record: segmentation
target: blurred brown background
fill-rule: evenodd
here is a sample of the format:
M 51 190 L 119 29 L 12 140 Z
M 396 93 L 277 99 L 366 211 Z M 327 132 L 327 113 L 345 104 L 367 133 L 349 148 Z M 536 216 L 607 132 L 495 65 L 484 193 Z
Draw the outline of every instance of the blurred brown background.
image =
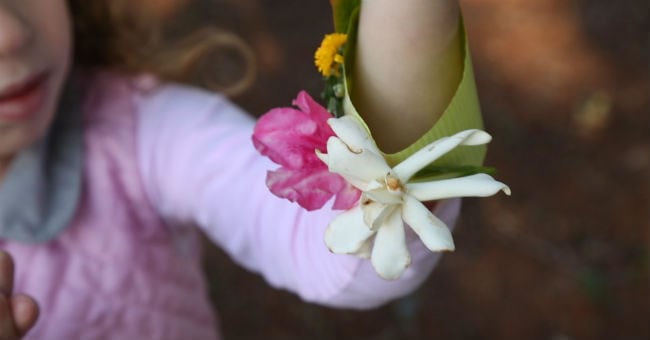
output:
M 513 197 L 501 195 L 478 201 L 467 198 L 456 234 L 457 251 L 445 256 L 429 280 L 416 293 L 377 310 L 364 312 L 333 310 L 303 303 L 297 297 L 268 287 L 261 278 L 237 268 L 220 250 L 208 247 L 205 266 L 226 339 L 650 339 L 649 243 L 650 239 L 650 142 L 648 2 L 640 0 L 461 0 L 470 42 L 487 130 L 494 136 L 486 164 L 498 168 L 498 178 L 511 186 Z M 197 0 L 184 15 L 186 20 L 208 20 L 240 34 L 254 49 L 258 58 L 258 80 L 248 92 L 233 99 L 256 116 L 273 106 L 287 106 L 302 88 L 315 95 L 321 92 L 322 82 L 312 64 L 312 54 L 324 34 L 333 30 L 328 1 Z M 159 1 L 161 13 L 175 0 Z

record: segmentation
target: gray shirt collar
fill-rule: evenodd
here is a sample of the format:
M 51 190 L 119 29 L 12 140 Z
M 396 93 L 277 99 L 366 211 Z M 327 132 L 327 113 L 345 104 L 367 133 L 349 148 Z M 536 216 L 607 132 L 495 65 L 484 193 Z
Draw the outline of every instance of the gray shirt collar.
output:
M 82 153 L 81 112 L 78 102 L 79 95 L 72 86 L 68 86 L 62 99 L 55 119 L 49 132 L 42 139 L 20 152 L 12 162 L 4 179 L 0 184 L 0 239 L 7 239 L 27 243 L 35 243 L 46 242 L 58 236 L 70 223 L 76 211 L 81 191 L 82 166 Z

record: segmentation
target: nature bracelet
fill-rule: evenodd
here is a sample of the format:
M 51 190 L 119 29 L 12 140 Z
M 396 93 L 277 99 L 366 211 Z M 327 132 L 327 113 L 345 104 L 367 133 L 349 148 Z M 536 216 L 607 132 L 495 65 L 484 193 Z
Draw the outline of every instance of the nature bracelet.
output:
M 461 81 L 447 108 L 431 129 L 408 148 L 393 154 L 383 153 L 377 146 L 368 127 L 351 100 L 349 90 L 353 85 L 352 73 L 361 0 L 331 0 L 336 32 L 325 36 L 315 55 L 315 64 L 324 77 L 326 85 L 322 96 L 328 108 L 320 105 L 305 92 L 300 92 L 292 104 L 297 107 L 274 108 L 259 119 L 253 135 L 253 142 L 258 151 L 282 167 L 267 173 L 266 184 L 274 195 L 297 203 L 307 210 L 320 209 L 334 197 L 332 209 L 345 210 L 330 222 L 325 234 L 325 243 L 333 253 L 354 255 L 370 259 L 375 270 L 384 279 L 398 279 L 411 262 L 405 235 L 405 226 L 410 227 L 430 251 L 451 251 L 455 248 L 449 228 L 428 209 L 423 202 L 459 197 L 487 197 L 502 191 L 509 195 L 511 189 L 489 175 L 495 170 L 482 167 L 487 144 L 492 137 L 482 130 L 482 121 L 465 34 L 462 26 L 464 65 Z

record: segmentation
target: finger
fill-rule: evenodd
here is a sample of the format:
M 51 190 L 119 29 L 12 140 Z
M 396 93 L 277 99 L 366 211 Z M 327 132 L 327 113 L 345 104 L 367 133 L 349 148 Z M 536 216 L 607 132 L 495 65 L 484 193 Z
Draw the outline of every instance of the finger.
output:
M 0 340 L 10 340 L 17 339 L 18 337 L 13 323 L 9 300 L 8 300 L 4 294 L 0 294 Z
M 14 272 L 14 264 L 13 259 L 9 253 L 0 249 L 0 293 L 3 293 L 7 298 L 11 295 L 13 290 Z
M 17 294 L 11 297 L 10 301 L 14 325 L 18 335 L 23 336 L 35 325 L 39 315 L 39 307 L 34 299 L 24 294 Z

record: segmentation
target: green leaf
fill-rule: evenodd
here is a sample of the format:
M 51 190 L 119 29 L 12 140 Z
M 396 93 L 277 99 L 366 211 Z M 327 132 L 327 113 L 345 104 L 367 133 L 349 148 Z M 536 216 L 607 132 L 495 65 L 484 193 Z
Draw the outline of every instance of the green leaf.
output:
M 350 19 L 355 10 L 359 9 L 361 5 L 361 0 L 330 0 L 331 5 L 333 13 L 334 23 L 336 33 L 347 33 L 349 29 Z

